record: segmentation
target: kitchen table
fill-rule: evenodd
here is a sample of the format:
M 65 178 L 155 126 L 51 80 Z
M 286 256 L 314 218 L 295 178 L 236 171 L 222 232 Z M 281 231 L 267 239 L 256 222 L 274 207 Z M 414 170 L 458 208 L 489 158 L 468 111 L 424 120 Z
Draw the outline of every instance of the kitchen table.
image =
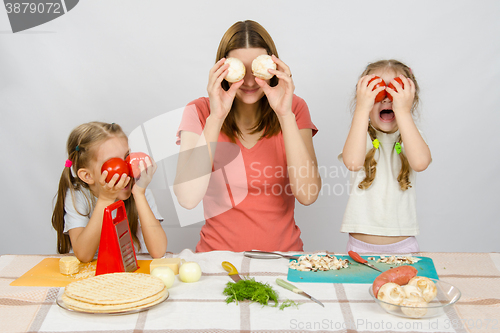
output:
M 10 286 L 10 284 L 45 258 L 61 256 L 55 255 L 0 255 L 0 332 L 232 332 L 298 332 L 311 331 L 334 332 L 491 332 L 500 331 L 500 253 L 423 253 L 415 254 L 432 258 L 440 279 L 458 287 L 462 293 L 461 299 L 442 316 L 429 319 L 406 319 L 385 313 L 371 298 L 368 293 L 369 284 L 325 283 L 294 283 L 325 304 L 324 308 L 304 297 L 282 288 L 275 284 L 276 278 L 287 279 L 287 259 L 264 260 L 247 258 L 241 253 L 218 251 L 206 253 L 195 253 L 187 249 L 177 254 L 167 254 L 167 257 L 180 257 L 188 261 L 198 261 L 203 271 L 203 277 L 197 283 L 183 283 L 176 279 L 168 300 L 146 311 L 126 315 L 84 314 L 67 311 L 56 304 L 56 299 L 63 288 L 55 287 L 32 287 Z M 247 301 L 227 304 L 222 292 L 227 282 L 231 280 L 221 266 L 221 261 L 228 261 L 234 264 L 242 276 L 249 275 L 259 281 L 269 283 L 279 294 L 280 302 L 289 299 L 302 304 L 281 310 L 277 307 L 269 307 Z M 152 259 L 147 256 L 138 256 L 138 259 Z M 329 252 L 314 252 L 320 254 Z

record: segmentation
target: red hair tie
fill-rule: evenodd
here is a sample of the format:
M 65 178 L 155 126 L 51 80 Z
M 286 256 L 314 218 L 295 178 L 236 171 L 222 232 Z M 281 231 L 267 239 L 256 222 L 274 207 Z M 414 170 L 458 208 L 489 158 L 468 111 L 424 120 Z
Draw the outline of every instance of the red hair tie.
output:
M 70 168 L 72 165 L 72 161 L 68 159 L 67 159 L 65 163 L 65 167 L 66 167 Z

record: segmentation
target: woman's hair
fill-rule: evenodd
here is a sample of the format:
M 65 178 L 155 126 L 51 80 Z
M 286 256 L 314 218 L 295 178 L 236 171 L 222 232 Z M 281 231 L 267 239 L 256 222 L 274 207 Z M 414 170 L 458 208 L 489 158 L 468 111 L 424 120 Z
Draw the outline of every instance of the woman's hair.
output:
M 72 167 L 65 167 L 61 175 L 52 218 L 52 224 L 57 233 L 57 243 L 58 253 L 68 253 L 72 247 L 69 235 L 64 234 L 64 230 L 65 200 L 69 189 L 75 208 L 75 192 L 80 191 L 84 188 L 90 191 L 88 184 L 82 181 L 77 175 L 79 169 L 90 167 L 91 160 L 95 160 L 97 151 L 100 145 L 110 138 L 116 137 L 128 139 L 119 125 L 100 122 L 89 122 L 81 125 L 75 128 L 71 133 L 67 141 L 67 148 L 68 158 L 72 163 Z M 124 201 L 133 240 L 137 244 L 140 250 L 140 243 L 136 235 L 138 224 L 138 215 L 133 196 Z M 89 197 L 85 196 L 90 211 L 82 212 L 78 212 L 80 215 L 89 217 L 93 210 L 96 200 L 94 196 Z
M 419 86 L 411 68 L 407 66 L 399 61 L 391 59 L 392 60 L 383 60 L 372 63 L 368 65 L 360 77 L 371 74 L 373 71 L 381 69 L 390 70 L 397 74 L 402 74 L 413 81 L 415 85 L 415 95 L 411 111 L 412 115 L 416 117 L 417 110 L 419 103 Z M 358 186 L 361 189 L 368 189 L 372 184 L 376 174 L 376 167 L 375 154 L 377 148 L 373 147 L 366 155 L 364 165 L 366 175 L 364 179 Z M 407 158 L 401 150 L 400 156 L 401 164 L 401 169 L 397 178 L 401 189 L 404 191 L 411 187 L 409 179 L 410 172 L 411 170 Z M 372 141 L 376 139 L 376 132 L 370 123 L 368 126 L 368 132 Z M 402 143 L 401 135 L 399 135 L 398 142 Z
M 274 55 L 278 58 L 278 53 L 270 34 L 258 23 L 250 20 L 237 22 L 228 29 L 221 40 L 217 51 L 216 62 L 223 58 L 227 57 L 230 51 L 243 48 L 262 48 L 266 50 L 268 55 Z M 252 134 L 264 131 L 262 137 L 270 137 L 279 133 L 281 129 L 277 116 L 270 106 L 266 96 L 263 96 L 260 101 L 259 109 L 260 111 L 256 125 L 252 129 Z M 221 131 L 229 137 L 234 143 L 236 136 L 241 136 L 242 132 L 236 125 L 234 110 L 234 103 L 222 126 Z M 270 86 L 275 87 L 278 83 L 278 79 L 275 75 L 270 81 Z M 221 84 L 224 90 L 229 90 L 229 83 L 224 79 Z

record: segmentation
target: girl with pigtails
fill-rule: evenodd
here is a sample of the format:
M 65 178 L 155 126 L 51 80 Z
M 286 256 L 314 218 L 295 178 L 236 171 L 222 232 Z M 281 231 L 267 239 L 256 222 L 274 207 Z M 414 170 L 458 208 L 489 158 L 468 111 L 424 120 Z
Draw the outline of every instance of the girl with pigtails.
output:
M 419 88 L 412 70 L 404 64 L 395 60 L 382 60 L 368 65 L 357 82 L 355 108 L 351 127 L 342 152 L 339 158 L 351 172 L 351 187 L 349 199 L 340 232 L 350 233 L 346 250 L 362 253 L 404 253 L 419 252 L 418 242 L 415 237 L 419 232 L 416 214 L 415 174 L 426 169 L 431 161 L 431 153 L 414 121 L 419 101 Z
M 154 258 L 162 257 L 166 253 L 167 241 L 165 233 L 160 223 L 163 219 L 158 212 L 152 193 L 146 189 L 156 170 L 156 165 L 153 160 L 148 158 L 145 162 L 141 161 L 139 166 L 141 172 L 138 181 L 124 173 L 120 175 L 116 174 L 106 183 L 108 171 L 101 172 L 102 165 L 111 158 L 120 158 L 125 159 L 129 153 L 128 139 L 119 125 L 99 122 L 90 122 L 76 127 L 71 133 L 67 142 L 67 148 L 68 158 L 61 176 L 52 217 L 52 224 L 57 233 L 58 253 L 67 253 L 72 249 L 76 257 L 83 262 L 88 262 L 93 259 L 99 245 L 104 212 L 106 207 L 118 200 L 124 201 L 131 233 L 136 252 L 148 252 Z

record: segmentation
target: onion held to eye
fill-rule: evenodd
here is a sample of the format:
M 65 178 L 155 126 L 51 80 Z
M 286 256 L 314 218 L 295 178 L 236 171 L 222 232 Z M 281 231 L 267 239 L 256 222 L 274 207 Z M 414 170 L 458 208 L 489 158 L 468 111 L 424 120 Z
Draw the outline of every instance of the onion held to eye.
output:
M 225 64 L 229 64 L 228 73 L 225 78 L 225 80 L 231 83 L 234 83 L 239 81 L 243 79 L 245 75 L 246 71 L 245 65 L 239 59 L 235 58 L 227 58 L 224 63 Z

